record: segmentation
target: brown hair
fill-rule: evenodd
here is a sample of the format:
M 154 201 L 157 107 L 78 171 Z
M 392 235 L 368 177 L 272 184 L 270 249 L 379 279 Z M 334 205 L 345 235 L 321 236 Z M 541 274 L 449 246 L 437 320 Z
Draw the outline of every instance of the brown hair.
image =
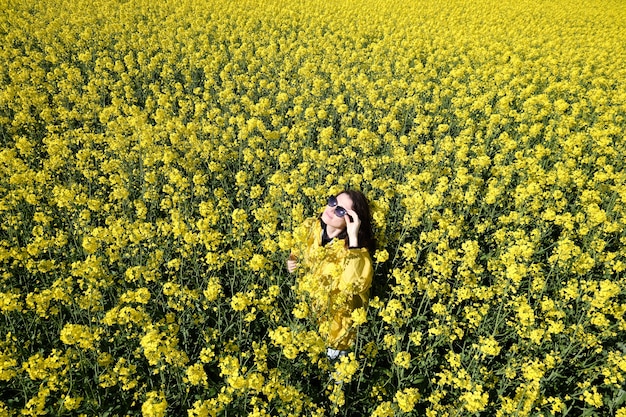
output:
M 372 226 L 372 218 L 368 200 L 362 192 L 354 190 L 346 189 L 336 195 L 344 194 L 348 195 L 352 201 L 353 205 L 352 209 L 357 213 L 361 222 L 358 233 L 358 241 L 359 247 L 363 247 L 367 249 L 372 257 L 376 248 L 376 243 Z M 345 239 L 347 238 L 347 232 L 344 230 L 338 237 Z

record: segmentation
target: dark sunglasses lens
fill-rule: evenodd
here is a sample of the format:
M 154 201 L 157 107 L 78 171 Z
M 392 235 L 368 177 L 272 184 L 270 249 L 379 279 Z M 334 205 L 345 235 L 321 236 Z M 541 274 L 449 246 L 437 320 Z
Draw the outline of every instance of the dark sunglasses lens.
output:
M 328 206 L 333 207 L 335 207 L 337 204 L 337 200 L 335 196 L 330 196 L 327 201 Z
M 347 212 L 346 211 L 343 207 L 339 206 L 338 205 L 335 209 L 335 215 L 339 217 L 341 217 L 345 216 Z

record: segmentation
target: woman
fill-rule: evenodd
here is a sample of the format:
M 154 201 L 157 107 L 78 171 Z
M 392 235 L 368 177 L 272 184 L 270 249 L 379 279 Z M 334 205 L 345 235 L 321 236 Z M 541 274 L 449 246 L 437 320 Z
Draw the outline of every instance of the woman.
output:
M 332 360 L 343 354 L 353 345 L 356 334 L 352 324 L 352 311 L 367 305 L 373 275 L 372 258 L 375 247 L 368 201 L 362 193 L 354 190 L 346 190 L 329 198 L 325 209 L 319 217 L 307 219 L 296 233 L 296 239 L 301 244 L 293 249 L 287 263 L 287 268 L 290 273 L 301 270 L 298 281 L 298 290 L 308 298 L 310 308 L 319 325 L 320 334 L 327 340 L 328 355 Z

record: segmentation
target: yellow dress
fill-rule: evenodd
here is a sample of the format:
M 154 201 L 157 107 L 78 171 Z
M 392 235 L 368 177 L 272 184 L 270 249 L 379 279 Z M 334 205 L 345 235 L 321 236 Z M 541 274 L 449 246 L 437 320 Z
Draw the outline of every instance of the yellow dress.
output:
M 299 292 L 308 299 L 311 312 L 318 323 L 320 335 L 326 339 L 328 347 L 339 350 L 347 350 L 353 345 L 356 333 L 352 325 L 352 312 L 358 308 L 367 306 L 373 274 L 372 261 L 367 248 L 348 249 L 343 239 L 335 239 L 322 247 L 322 227 L 318 218 L 308 218 L 296 234 L 297 245 L 291 252 L 298 260 L 300 267 L 297 287 Z

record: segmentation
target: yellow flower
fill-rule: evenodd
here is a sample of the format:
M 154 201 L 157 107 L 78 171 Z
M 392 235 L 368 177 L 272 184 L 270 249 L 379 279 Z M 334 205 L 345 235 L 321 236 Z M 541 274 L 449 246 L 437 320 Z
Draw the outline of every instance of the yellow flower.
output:
M 536 360 L 525 365 L 522 369 L 522 373 L 525 379 L 530 382 L 536 382 L 540 381 L 543 377 L 546 371 L 546 366 L 541 362 Z
M 231 355 L 220 357 L 219 367 L 221 371 L 220 374 L 222 376 L 236 376 L 240 375 L 240 364 L 239 359 Z
M 208 383 L 208 378 L 203 365 L 199 362 L 188 367 L 186 371 L 187 380 L 193 385 L 201 385 L 206 387 Z
M 18 374 L 17 368 L 18 362 L 14 354 L 7 351 L 0 351 L 0 381 L 9 381 Z
M 83 238 L 82 246 L 86 253 L 88 254 L 92 254 L 96 252 L 97 251 L 99 246 L 98 241 L 94 238 L 90 236 L 87 236 Z
M 245 171 L 238 171 L 236 175 L 235 176 L 235 181 L 237 186 L 241 187 L 245 185 L 247 185 L 246 184 L 248 180 L 248 173 Z
M 354 326 L 359 326 L 363 324 L 367 321 L 366 310 L 363 308 L 356 308 L 351 314 L 352 321 Z
M 469 10 L 456 1 L 413 7 L 412 2 L 334 2 L 332 10 L 297 1 L 223 2 L 164 2 L 160 9 L 143 2 L 128 2 L 120 14 L 114 2 L 12 2 L 2 19 L 6 40 L 0 53 L 0 123 L 4 140 L 0 152 L 0 305 L 8 338 L 0 344 L 0 381 L 33 388 L 21 405 L 0 403 L 0 413 L 33 415 L 93 408 L 94 398 L 74 397 L 76 382 L 96 369 L 101 390 L 118 390 L 147 415 L 164 414 L 169 407 L 153 373 L 172 381 L 182 379 L 196 392 L 207 384 L 201 363 L 225 372 L 206 398 L 190 405 L 189 416 L 232 414 L 319 415 L 366 410 L 379 417 L 419 411 L 406 367 L 444 363 L 433 375 L 437 387 L 423 404 L 427 417 L 483 413 L 485 393 L 497 415 L 561 414 L 572 401 L 565 391 L 578 392 L 582 406 L 608 408 L 597 395 L 619 394 L 626 372 L 623 352 L 612 343 L 626 328 L 622 273 L 626 270 L 623 230 L 626 208 L 623 165 L 624 96 L 622 62 L 624 15 L 615 2 L 588 1 L 563 20 L 558 6 L 513 2 L 496 17 L 486 1 Z M 359 352 L 375 367 L 377 354 L 390 354 L 397 374 L 397 394 L 383 380 L 344 399 L 343 386 L 330 388 L 332 408 L 312 403 L 304 381 L 313 368 L 328 368 L 325 339 L 306 320 L 319 306 L 331 308 L 329 283 L 286 273 L 280 253 L 299 245 L 294 225 L 319 211 L 322 197 L 345 187 L 361 188 L 373 198 L 372 213 L 378 244 L 374 292 L 386 296 L 343 316 L 346 327 L 369 325 Z M 576 389 L 550 370 L 568 364 L 568 338 L 584 347 L 594 380 Z M 509 338 L 515 338 L 501 376 L 509 379 L 508 397 L 498 398 L 490 363 Z M 271 329 L 268 342 L 250 340 L 264 328 Z M 448 355 L 430 347 L 453 344 Z M 350 376 L 354 364 L 346 361 L 341 371 Z M 530 39 L 519 26 L 537 28 Z M 423 27 L 439 27 L 424 40 Z M 516 49 L 501 51 L 503 37 Z M 199 363 L 189 364 L 186 354 L 195 355 Z M 491 332 L 494 322 L 505 334 Z M 302 287 L 290 289 L 302 277 Z
M 167 403 L 164 393 L 155 391 L 151 391 L 146 394 L 146 398 L 141 408 L 142 416 L 147 417 L 166 417 Z
M 409 352 L 403 351 L 397 353 L 394 359 L 394 364 L 402 368 L 407 369 L 410 367 L 411 359 L 411 355 Z
M 48 388 L 42 386 L 34 397 L 30 398 L 26 405 L 22 411 L 22 415 L 35 416 L 45 415 L 47 414 L 45 410 L 46 406 L 46 400 L 50 395 L 52 391 Z
M 23 305 L 21 299 L 21 295 L 17 292 L 12 291 L 10 292 L 0 292 L 0 311 L 6 314 L 13 311 L 22 311 Z
M 417 331 L 414 331 L 409 334 L 409 337 L 412 343 L 416 346 L 420 346 L 420 345 L 422 341 L 422 337 L 423 337 L 422 333 Z
M 487 355 L 494 356 L 499 354 L 501 347 L 497 341 L 492 337 L 487 338 L 481 335 L 479 338 L 479 343 L 473 346 L 477 347 L 482 354 Z
M 67 410 L 70 411 L 78 409 L 83 400 L 83 397 L 70 397 L 69 395 L 65 395 L 62 400 L 63 407 Z
M 341 384 L 334 384 L 331 392 L 328 397 L 331 402 L 331 406 L 333 414 L 336 414 L 339 410 L 339 409 L 345 405 L 345 394 L 341 388 Z
M 76 345 L 82 349 L 92 350 L 96 348 L 94 344 L 100 337 L 101 330 L 93 331 L 87 326 L 76 324 L 71 324 L 67 323 L 62 329 L 60 335 L 60 340 L 67 345 Z
M 389 333 L 384 335 L 383 339 L 383 343 L 386 349 L 390 350 L 395 349 L 398 342 L 398 341 L 395 335 Z
M 401 391 L 396 392 L 395 397 L 395 401 L 400 409 L 401 410 L 406 413 L 409 413 L 413 411 L 416 403 L 421 397 L 418 390 L 415 388 L 406 388 Z
M 488 403 L 489 397 L 488 392 L 484 392 L 482 385 L 476 385 L 472 391 L 468 391 L 462 394 L 459 399 L 464 402 L 463 407 L 470 413 L 474 414 L 484 410 Z
M 120 296 L 120 303 L 131 303 L 135 302 L 141 304 L 147 304 L 152 296 L 147 288 L 143 287 L 136 290 L 130 290 L 126 292 Z
M 207 287 L 203 292 L 203 294 L 208 302 L 211 302 L 217 300 L 221 294 L 222 288 L 218 277 L 211 277 L 208 282 Z
M 560 413 L 564 411 L 566 407 L 566 405 L 562 399 L 557 397 L 548 397 L 547 400 L 548 403 L 552 405 L 550 411 L 554 414 Z
M 309 313 L 309 306 L 307 302 L 301 301 L 294 308 L 292 312 L 292 313 L 296 318 L 301 319 L 308 317 Z
M 371 415 L 371 417 L 393 417 L 395 414 L 392 405 L 392 403 L 388 401 L 384 401 L 384 402 L 378 404 L 376 408 L 374 410 Z
M 164 363 L 176 366 L 182 366 L 187 363 L 188 358 L 185 352 L 177 349 L 178 340 L 175 336 L 159 331 L 157 327 L 150 325 L 146 328 L 146 332 L 140 339 L 140 345 L 144 355 L 151 366 L 159 365 L 164 367 Z
M 380 249 L 382 250 L 377 250 L 374 255 L 376 263 L 382 263 L 386 262 L 389 258 L 389 255 L 386 249 Z
M 358 361 L 356 360 L 354 352 L 350 352 L 349 354 L 341 357 L 339 361 L 335 365 L 335 369 L 332 375 L 334 380 L 338 382 L 343 382 L 347 383 L 351 381 L 353 376 L 357 371 L 359 367 Z
M 598 392 L 597 387 L 593 386 L 590 390 L 585 390 L 582 395 L 580 399 L 586 403 L 594 407 L 599 408 L 603 406 L 603 401 L 602 394 Z
M 403 322 L 402 315 L 404 309 L 402 303 L 397 299 L 391 299 L 385 306 L 385 308 L 379 312 L 379 314 L 384 322 L 392 324 L 400 324 Z
M 254 271 L 259 271 L 265 269 L 267 264 L 267 260 L 264 255 L 258 254 L 254 254 L 251 259 L 250 262 L 250 269 Z
M 246 309 L 250 304 L 252 300 L 250 298 L 248 294 L 241 293 L 238 293 L 234 294 L 231 300 L 231 306 L 234 311 L 242 311 Z
M 531 306 L 523 299 L 519 299 L 517 306 L 517 312 L 519 321 L 522 326 L 529 326 L 533 325 L 535 321 L 535 317 L 534 312 Z
M 59 372 L 63 368 L 69 364 L 69 360 L 65 357 L 60 355 L 60 351 L 53 350 L 49 356 L 44 358 L 42 354 L 38 353 L 28 358 L 28 360 L 22 364 L 22 368 L 27 372 L 30 379 L 35 380 L 41 380 L 54 375 Z

